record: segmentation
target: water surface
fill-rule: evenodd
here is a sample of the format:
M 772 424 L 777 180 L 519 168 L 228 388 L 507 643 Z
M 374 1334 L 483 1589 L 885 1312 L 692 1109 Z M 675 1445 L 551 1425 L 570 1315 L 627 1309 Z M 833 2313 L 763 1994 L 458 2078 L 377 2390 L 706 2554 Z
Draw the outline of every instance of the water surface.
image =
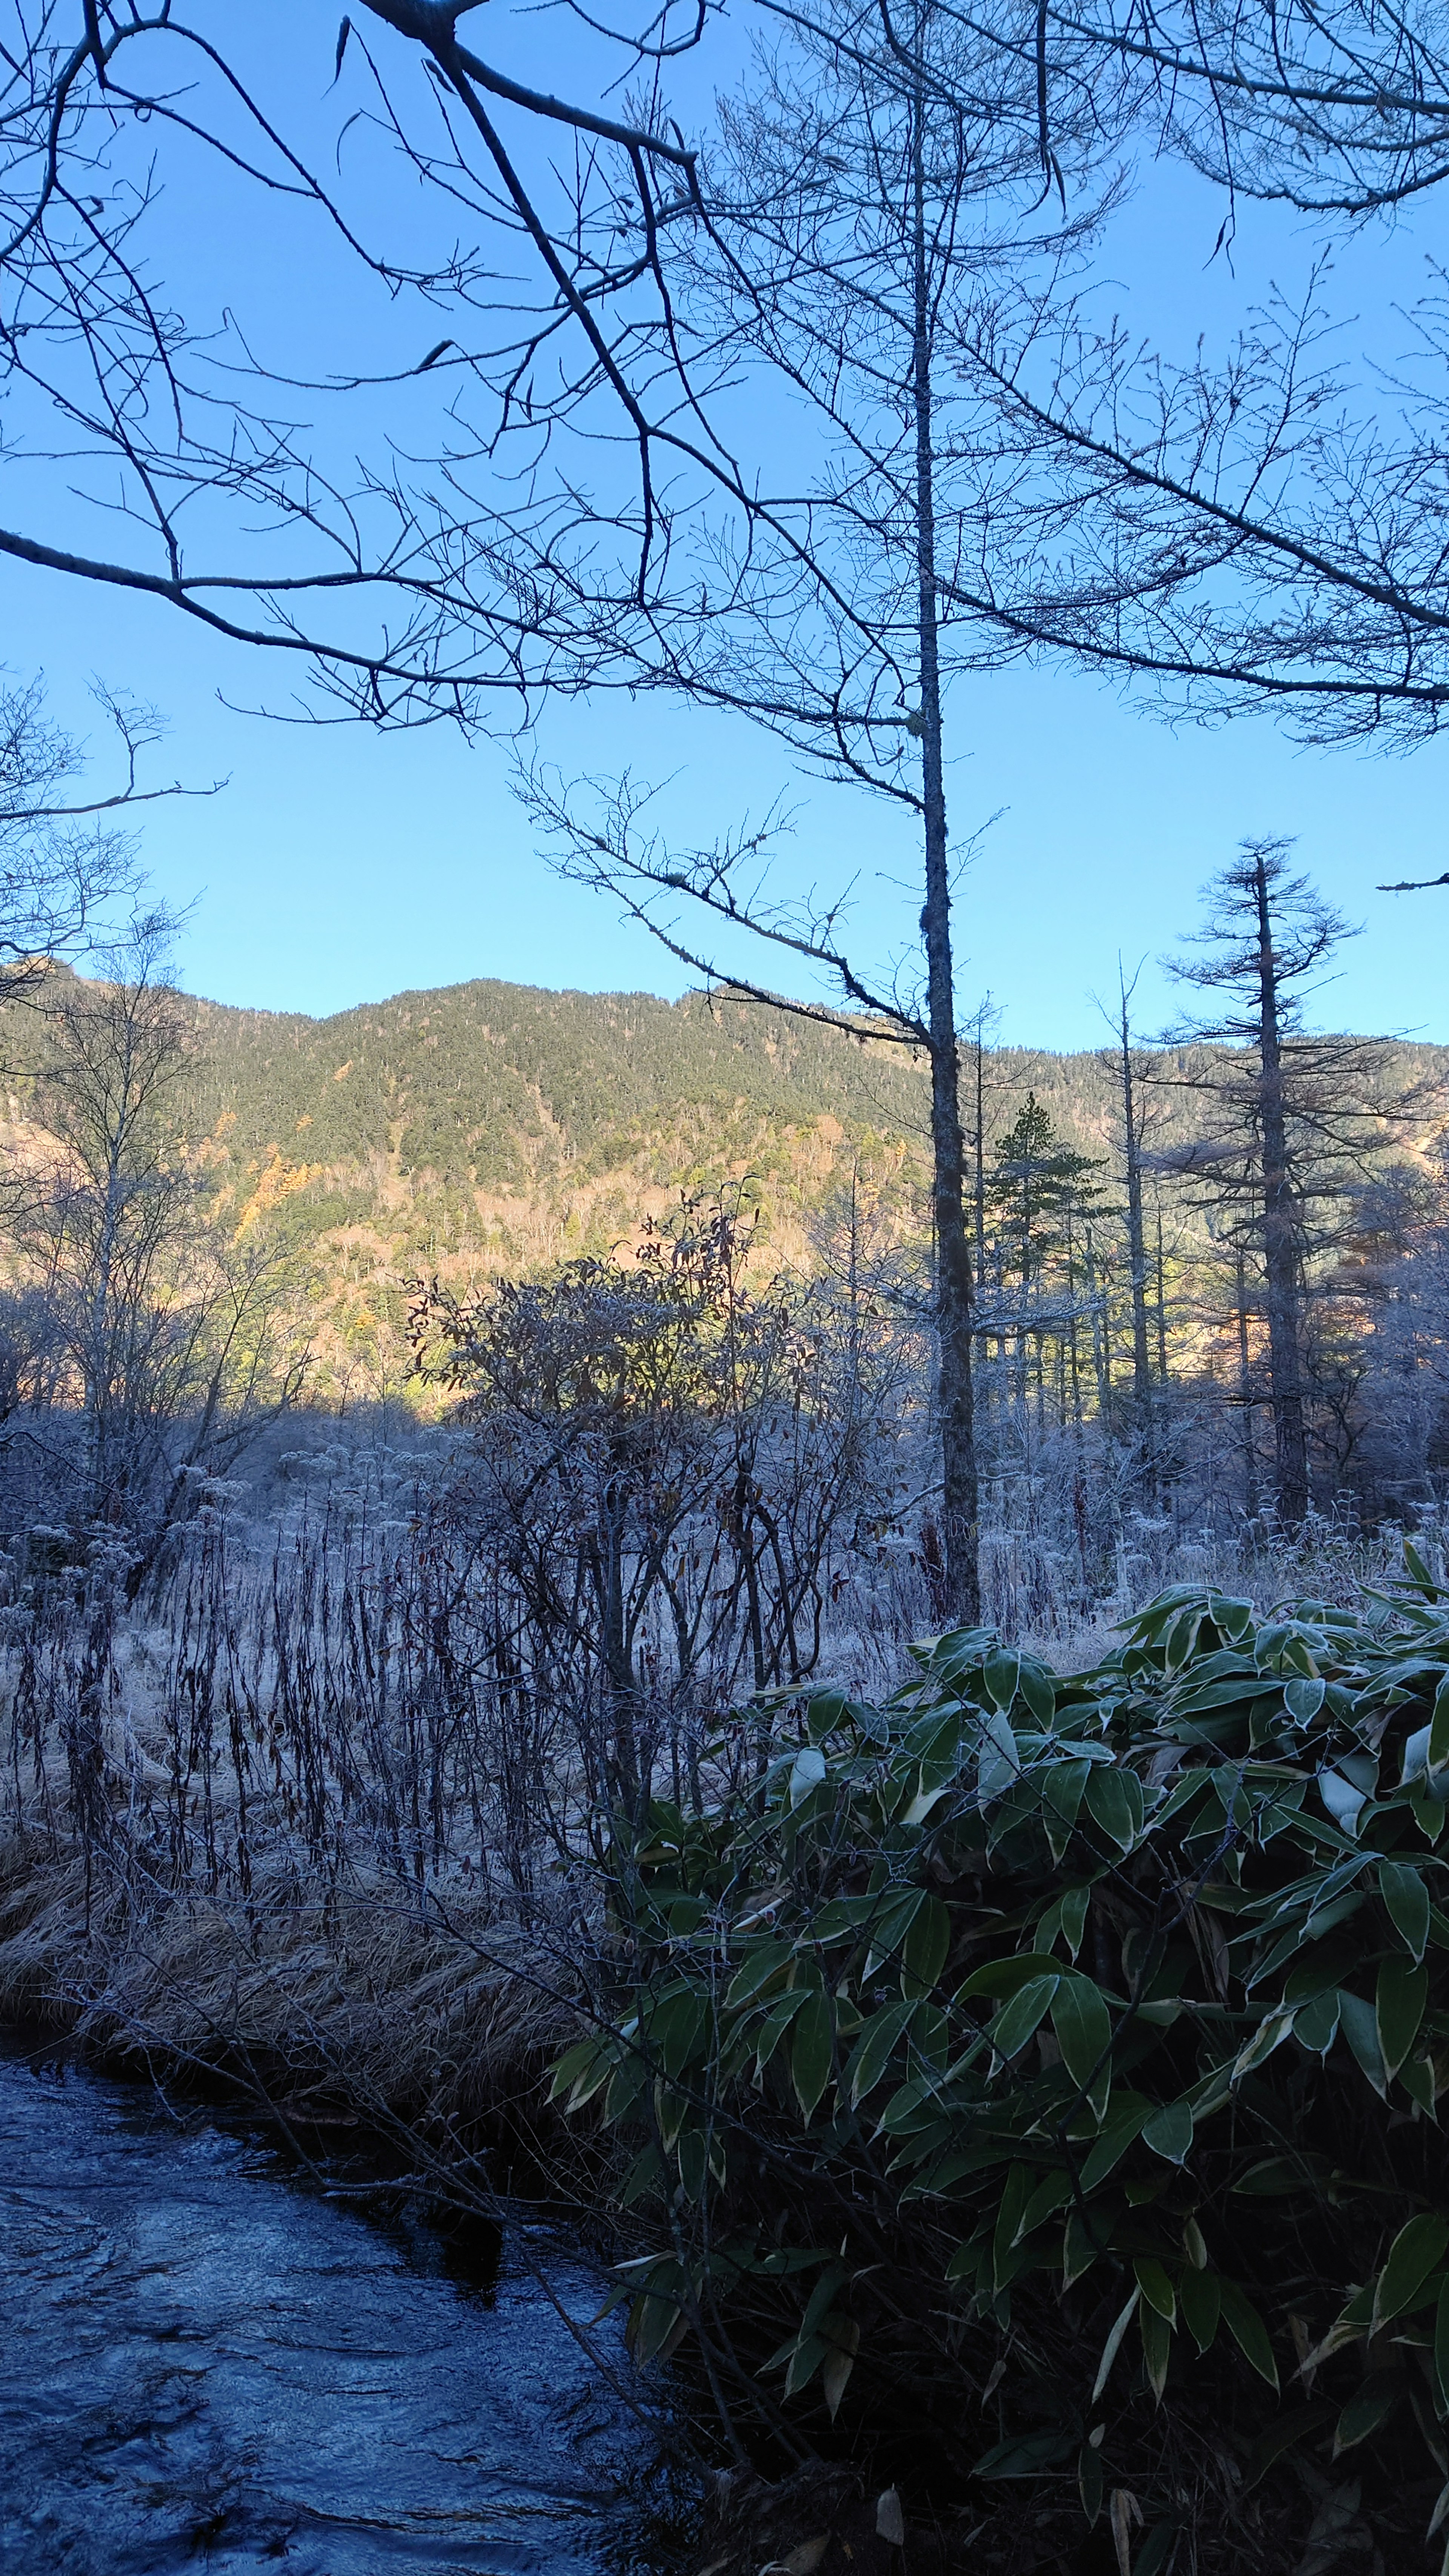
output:
M 496 2282 L 479 2289 L 447 2276 L 436 2237 L 375 2227 L 353 2207 L 299 2186 L 270 2147 L 189 2113 L 171 2118 L 141 2089 L 0 2054 L 0 2568 L 6 2576 L 161 2576 L 171 2570 L 283 2570 L 298 2576 L 667 2576 L 671 2553 L 649 2503 L 659 2489 L 648 2439 L 584 2357 L 520 2254 L 535 2240 L 506 2236 Z M 598 2274 L 542 2238 L 550 2282 L 571 2314 L 586 2321 L 599 2306 Z

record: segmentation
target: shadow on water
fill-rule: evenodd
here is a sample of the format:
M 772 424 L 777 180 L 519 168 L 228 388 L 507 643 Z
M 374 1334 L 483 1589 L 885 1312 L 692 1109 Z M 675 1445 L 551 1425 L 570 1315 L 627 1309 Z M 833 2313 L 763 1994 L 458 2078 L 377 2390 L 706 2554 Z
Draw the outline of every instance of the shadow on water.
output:
M 690 2514 L 649 2433 L 593 2369 L 537 2280 L 536 2256 L 546 2254 L 549 2286 L 572 2318 L 587 2322 L 600 2307 L 601 2274 L 584 2253 L 523 2218 L 499 2238 L 435 2226 L 415 2201 L 393 2194 L 374 2216 L 303 2183 L 270 2141 L 134 2086 L 43 2062 L 13 2040 L 0 2046 L 0 2568 L 6 2576 L 166 2576 L 169 2570 L 287 2570 L 301 2576 L 670 2576 L 683 2562 Z

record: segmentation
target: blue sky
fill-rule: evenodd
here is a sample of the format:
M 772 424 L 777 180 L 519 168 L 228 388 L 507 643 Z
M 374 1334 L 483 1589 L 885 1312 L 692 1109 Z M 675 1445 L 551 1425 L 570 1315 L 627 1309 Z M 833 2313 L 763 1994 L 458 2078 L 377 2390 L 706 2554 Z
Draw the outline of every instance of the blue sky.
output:
M 94 671 L 158 703 L 171 726 L 161 766 L 193 783 L 227 780 L 216 797 L 150 809 L 142 854 L 160 891 L 193 910 L 179 961 L 189 988 L 226 1002 L 326 1013 L 403 989 L 488 975 L 557 986 L 680 990 L 686 978 L 644 932 L 619 925 L 607 903 L 550 877 L 509 790 L 509 747 L 467 745 L 442 725 L 409 736 L 279 724 L 240 710 L 275 688 L 275 677 L 148 604 L 10 565 L 0 571 L 0 650 L 15 675 L 44 670 L 57 715 L 84 731 L 86 675 Z M 1117 692 L 1076 674 L 1017 670 L 956 685 L 950 706 L 951 820 L 960 841 L 996 816 L 958 890 L 961 1007 L 992 990 L 1008 1041 L 1070 1048 L 1101 1034 L 1091 995 L 1112 990 L 1119 949 L 1131 968 L 1192 925 L 1198 887 L 1245 833 L 1296 834 L 1300 863 L 1363 930 L 1323 1011 L 1342 1024 L 1449 1039 L 1449 894 L 1394 898 L 1373 891 L 1383 876 L 1434 875 L 1448 864 L 1443 746 L 1406 757 L 1297 751 L 1263 719 L 1172 731 Z M 704 839 L 783 800 L 796 816 L 782 868 L 795 884 L 856 881 L 853 942 L 872 964 L 906 945 L 917 906 L 912 845 L 871 799 L 794 776 L 782 749 L 742 724 L 639 701 L 548 711 L 536 747 L 569 774 L 629 768 L 668 783 L 659 811 L 682 836 Z M 1116 241 L 1123 309 L 1146 329 L 1220 333 L 1254 288 L 1301 281 L 1311 245 L 1287 227 L 1245 224 L 1235 273 L 1211 257 L 1219 211 L 1204 189 L 1157 175 Z M 1338 299 L 1382 338 L 1432 243 L 1404 232 L 1367 241 L 1342 263 Z M 299 287 L 263 238 L 256 249 L 255 290 L 294 328 L 304 309 Z M 1140 988 L 1147 1022 L 1172 1005 L 1153 965 Z M 195 275 L 205 281 L 205 224 Z

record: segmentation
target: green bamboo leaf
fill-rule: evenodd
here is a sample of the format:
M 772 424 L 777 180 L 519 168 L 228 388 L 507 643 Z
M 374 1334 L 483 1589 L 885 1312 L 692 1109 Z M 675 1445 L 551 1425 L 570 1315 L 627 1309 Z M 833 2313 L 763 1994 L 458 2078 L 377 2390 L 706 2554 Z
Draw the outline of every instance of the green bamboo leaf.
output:
M 1432 2058 L 1423 2052 L 1407 2058 L 1399 2069 L 1399 2079 L 1410 2096 L 1425 2116 L 1437 2122 L 1435 2074 Z
M 1432 1711 L 1426 1757 L 1426 1769 L 1432 1785 L 1434 1775 L 1443 1771 L 1449 1763 L 1449 1671 L 1446 1671 L 1438 1684 Z
M 1068 2289 L 1087 2272 L 1105 2249 L 1107 2230 L 1104 2223 L 1101 2232 L 1103 2242 L 1099 2242 L 1091 2224 L 1075 2209 L 1070 2212 L 1063 2234 L 1063 2288 Z
M 1397 2074 L 1409 2054 L 1420 2028 L 1428 1996 L 1428 1974 L 1426 1968 L 1413 1966 L 1405 1957 L 1395 1956 L 1382 1960 L 1376 1985 L 1375 2022 L 1381 2055 L 1389 2078 Z
M 797 2014 L 803 2007 L 810 1990 L 802 1987 L 782 1995 L 768 2010 L 755 2039 L 756 2079 L 761 2077 Z
M 763 1994 L 764 1990 L 787 1968 L 793 1955 L 793 1945 L 787 1941 L 777 1940 L 764 1943 L 743 1961 L 726 1992 L 724 2004 L 725 2011 L 734 2011 Z
M 1419 1871 L 1410 1865 L 1386 1859 L 1379 1863 L 1378 1876 L 1380 1891 L 1391 1920 L 1416 1964 L 1422 1961 L 1428 1941 L 1430 1924 L 1430 1902 L 1427 1889 Z
M 1179 2284 L 1179 2295 L 1183 2320 L 1199 2352 L 1205 2354 L 1215 2340 L 1221 2315 L 1222 2287 L 1220 2276 L 1206 2269 L 1192 2269 L 1182 2275 Z
M 1072 1975 L 1061 1978 L 1051 2003 L 1052 2024 L 1068 2074 L 1087 2095 L 1091 2107 L 1100 2121 L 1105 2115 L 1111 2087 L 1112 2024 L 1109 2010 L 1097 1986 L 1083 1975 Z
M 1436 2269 L 1449 2245 L 1449 2220 L 1432 2213 L 1423 2213 L 1410 2220 L 1396 2235 L 1376 2285 L 1371 2332 L 1377 2332 L 1381 2326 L 1410 2308 L 1428 2276 Z
M 1156 2106 L 1140 2097 L 1123 2096 L 1105 2121 L 1100 2135 L 1090 2150 L 1082 2169 L 1081 2181 L 1083 2192 L 1090 2194 L 1100 2186 L 1136 2139 Z
M 1308 1725 L 1318 1714 L 1323 1704 L 1326 1687 L 1322 1679 L 1298 1676 L 1289 1680 L 1284 1685 L 1284 1701 L 1289 1713 L 1298 1725 Z
M 1103 1832 L 1124 1854 L 1131 1848 L 1141 1821 L 1139 1787 L 1137 1811 L 1135 1815 L 1127 1783 L 1129 1776 L 1115 1768 L 1093 1764 L 1085 1791 L 1085 1802 L 1090 1813 Z
M 1081 2446 L 1078 2456 L 1078 2486 L 1083 2513 L 1089 2528 L 1094 2526 L 1099 2516 L 1103 2499 L 1103 2473 L 1099 2447 L 1091 2440 Z
M 1388 2079 L 1379 2044 L 1374 2008 L 1350 1990 L 1340 1989 L 1338 1997 L 1341 2028 L 1352 2052 L 1367 2080 L 1381 2097 L 1386 2096 Z
M 786 2398 L 800 2394 L 827 2358 L 830 2347 L 821 2335 L 798 2337 L 791 2351 L 785 2386 Z
M 852 2105 L 858 2104 L 882 2079 L 893 2055 L 913 2017 L 915 2006 L 909 2002 L 897 2002 L 876 2011 L 864 2023 L 848 2067 L 846 2080 Z
M 1134 2273 L 1145 2303 L 1170 2325 L 1176 2322 L 1177 2304 L 1172 2280 L 1161 2262 L 1152 2257 L 1136 2257 L 1133 2265 Z
M 1279 2387 L 1278 2371 L 1267 2331 L 1259 2314 L 1240 2287 L 1224 2279 L 1221 2284 L 1222 2317 L 1250 2365 L 1276 2392 Z
M 938 1982 L 950 1949 L 952 1934 L 951 1919 L 947 1908 L 940 1898 L 927 1894 L 912 1920 L 903 1948 L 903 1962 L 908 1978 L 920 1993 L 929 1993 Z
M 1033 1978 L 1014 1994 L 990 2026 L 988 2036 L 994 2049 L 1004 2060 L 1014 2058 L 1028 2044 L 1052 2005 L 1061 1983 L 1060 1973 Z
M 1005 1715 L 1010 1711 L 1016 1696 L 1020 1674 L 1020 1658 L 1016 1653 L 999 1649 L 987 1657 L 982 1668 L 983 1682 L 993 1706 Z
M 1321 2057 L 1326 2057 L 1339 2028 L 1339 2002 L 1336 1990 L 1329 1990 L 1314 1997 L 1296 2009 L 1293 2026 L 1294 2036 L 1303 2046 Z
M 790 2076 L 805 2120 L 809 2121 L 830 2080 L 834 2051 L 834 2016 L 832 1998 L 824 1991 L 809 1993 L 793 2025 L 790 2043 Z
M 1156 2404 L 1161 2402 L 1170 2363 L 1172 2330 L 1169 2319 L 1147 2303 L 1145 2290 L 1143 2303 L 1139 2309 L 1138 2319 L 1147 2376 Z
M 1042 1794 L 1042 1819 L 1054 1860 L 1060 1862 L 1066 1853 L 1080 1807 L 1082 1795 L 1091 1765 L 1082 1759 L 1056 1764 L 1046 1779 Z
M 1436 2311 L 1433 2348 L 1436 2391 L 1436 2410 L 1441 2417 L 1449 2416 L 1449 2279 L 1446 2280 L 1439 2293 Z
M 1370 2382 L 1345 2405 L 1338 2419 L 1333 2446 L 1333 2456 L 1336 2460 L 1342 2453 L 1379 2431 L 1393 2412 L 1398 2399 L 1399 2389 L 1395 2381 L 1383 2378 Z
M 1162 2107 L 1142 2126 L 1142 2140 L 1152 2151 L 1172 2164 L 1183 2165 L 1191 2149 L 1194 2131 L 1193 2113 L 1190 2104 L 1180 2100 Z
M 1045 1667 L 1024 1656 L 1020 1662 L 1018 1686 L 1022 1698 L 1036 1724 L 1044 1730 L 1051 1729 L 1055 1715 L 1056 1691 L 1054 1676 Z
M 1403 1556 L 1410 1579 L 1431 1601 L 1437 1601 L 1440 1597 L 1438 1588 L 1429 1573 L 1420 1553 L 1409 1538 L 1405 1537 L 1403 1544 Z
M 1061 1963 L 1046 1951 L 1017 1952 L 1009 1957 L 988 1962 L 965 1978 L 956 1990 L 955 2000 L 958 2004 L 981 1997 L 1006 1998 L 1035 1978 L 1061 1975 Z
M 570 2112 L 582 2107 L 604 2084 L 613 2070 L 616 2048 L 613 2033 L 604 2038 L 590 2037 L 572 2048 L 555 2064 L 549 2098 L 554 2101 L 566 2094 L 570 2096 L 567 2107 Z

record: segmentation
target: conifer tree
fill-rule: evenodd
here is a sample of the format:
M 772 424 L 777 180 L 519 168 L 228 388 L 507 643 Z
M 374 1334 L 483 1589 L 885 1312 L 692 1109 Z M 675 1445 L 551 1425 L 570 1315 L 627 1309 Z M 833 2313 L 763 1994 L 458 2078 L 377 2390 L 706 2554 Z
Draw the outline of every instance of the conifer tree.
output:
M 1213 1105 L 1209 1130 L 1171 1157 L 1197 1204 L 1213 1212 L 1239 1281 L 1256 1283 L 1266 1330 L 1267 1400 L 1272 1420 L 1277 1511 L 1290 1528 L 1302 1521 L 1310 1502 L 1310 1389 L 1305 1366 L 1305 1305 L 1325 1257 L 1343 1240 L 1366 1159 L 1383 1140 L 1371 1114 L 1372 1050 L 1358 1040 L 1308 1031 L 1303 1016 L 1325 968 L 1352 929 L 1303 876 L 1290 873 L 1286 842 L 1250 839 L 1206 889 L 1207 920 L 1189 942 L 1199 955 L 1170 963 L 1177 978 L 1213 1003 L 1176 1036 L 1205 1044 L 1207 1059 L 1179 1076 Z M 1249 1383 L 1245 1290 L 1238 1286 L 1239 1372 L 1246 1392 Z

